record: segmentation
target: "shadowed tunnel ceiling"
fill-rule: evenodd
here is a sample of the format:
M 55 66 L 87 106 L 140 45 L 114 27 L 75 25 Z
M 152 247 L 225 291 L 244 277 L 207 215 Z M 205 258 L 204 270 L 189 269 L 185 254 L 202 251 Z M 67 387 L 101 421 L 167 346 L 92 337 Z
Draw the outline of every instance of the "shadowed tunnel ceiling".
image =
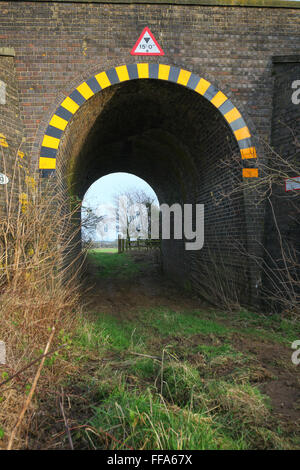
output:
M 177 85 L 154 80 L 136 80 L 112 87 L 99 93 L 82 106 L 69 125 L 60 146 L 58 160 L 63 171 L 73 175 L 69 180 L 75 193 L 82 197 L 87 189 L 94 181 L 108 173 L 118 171 L 126 171 L 137 175 L 148 181 L 163 202 L 187 202 L 190 198 L 192 189 L 197 191 L 198 182 L 210 161 L 216 161 L 233 150 L 240 152 L 230 129 L 221 115 L 207 100 L 187 89 Z

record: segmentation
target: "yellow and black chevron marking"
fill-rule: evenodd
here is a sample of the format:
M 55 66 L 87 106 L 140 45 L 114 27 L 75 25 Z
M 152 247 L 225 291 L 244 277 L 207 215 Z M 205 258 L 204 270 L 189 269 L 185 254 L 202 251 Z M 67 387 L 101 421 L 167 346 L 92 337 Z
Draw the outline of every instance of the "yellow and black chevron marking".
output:
M 140 64 L 125 65 L 110 69 L 100 73 L 92 77 L 78 86 L 60 105 L 52 117 L 43 139 L 40 157 L 39 166 L 44 176 L 53 173 L 56 167 L 56 156 L 61 138 L 66 127 L 69 121 L 84 102 L 103 89 L 115 84 L 134 79 L 159 79 L 179 84 L 193 90 L 201 95 L 213 104 L 225 118 L 231 128 L 238 143 L 241 152 L 241 156 L 244 161 L 243 177 L 258 177 L 258 169 L 248 164 L 249 160 L 257 157 L 256 151 L 251 141 L 251 135 L 247 126 L 240 112 L 224 94 L 213 86 L 210 82 L 190 72 L 180 68 L 162 64 L 158 64 L 138 63 Z
M 6 138 L 3 134 L 0 134 L 0 146 L 5 147 L 6 147 L 7 149 L 8 145 Z

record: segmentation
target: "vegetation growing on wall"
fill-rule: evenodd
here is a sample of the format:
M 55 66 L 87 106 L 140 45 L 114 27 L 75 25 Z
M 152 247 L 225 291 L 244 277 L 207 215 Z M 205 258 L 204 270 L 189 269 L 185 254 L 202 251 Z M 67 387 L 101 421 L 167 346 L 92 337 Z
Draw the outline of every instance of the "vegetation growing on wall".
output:
M 61 195 L 53 189 L 51 182 L 40 181 L 30 170 L 24 161 L 20 166 L 18 156 L 15 162 L 13 174 L 6 192 L 6 202 L 0 224 L 0 338 L 7 344 L 7 356 L 6 365 L 2 365 L 0 371 L 1 388 L 0 393 L 0 435 L 1 443 L 13 448 L 24 447 L 24 430 L 28 425 L 34 408 L 31 400 L 26 403 L 35 390 L 35 379 L 39 379 L 38 389 L 55 384 L 56 377 L 62 376 L 70 368 L 67 359 L 70 329 L 74 321 L 74 314 L 78 307 L 79 295 L 74 278 L 69 275 L 69 267 L 63 268 L 61 261 L 65 252 L 74 241 L 74 233 L 70 234 L 68 229 L 71 213 L 61 213 Z M 51 344 L 42 371 L 39 371 L 43 353 L 50 338 Z

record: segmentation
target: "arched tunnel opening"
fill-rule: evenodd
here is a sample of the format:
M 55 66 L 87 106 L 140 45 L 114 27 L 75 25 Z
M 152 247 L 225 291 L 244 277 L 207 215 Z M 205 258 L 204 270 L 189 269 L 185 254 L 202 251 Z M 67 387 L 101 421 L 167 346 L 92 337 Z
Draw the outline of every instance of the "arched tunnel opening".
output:
M 108 173 L 117 172 L 133 173 L 148 182 L 157 194 L 160 203 L 172 204 L 204 204 L 205 218 L 204 245 L 201 250 L 185 250 L 185 240 L 171 239 L 162 241 L 162 256 L 165 275 L 209 300 L 214 296 L 217 302 L 220 292 L 225 292 L 237 299 L 249 299 L 249 275 L 246 257 L 242 254 L 247 244 L 247 236 L 243 196 L 236 194 L 230 198 L 220 198 L 221 194 L 228 192 L 242 178 L 240 165 L 235 156 L 239 155 L 239 148 L 231 129 L 219 111 L 207 100 L 193 91 L 173 83 L 149 79 L 139 79 L 112 86 L 96 94 L 82 105 L 70 121 L 61 140 L 57 156 L 57 173 L 67 192 L 81 199 L 92 183 Z

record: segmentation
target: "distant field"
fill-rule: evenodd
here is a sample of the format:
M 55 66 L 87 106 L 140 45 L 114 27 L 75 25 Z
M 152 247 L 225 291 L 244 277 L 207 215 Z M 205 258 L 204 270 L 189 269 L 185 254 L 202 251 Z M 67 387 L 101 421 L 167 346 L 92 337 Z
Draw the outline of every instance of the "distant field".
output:
M 118 249 L 116 248 L 94 248 L 96 249 L 92 249 L 88 251 L 92 253 L 98 253 L 96 252 L 103 253 L 117 253 Z

